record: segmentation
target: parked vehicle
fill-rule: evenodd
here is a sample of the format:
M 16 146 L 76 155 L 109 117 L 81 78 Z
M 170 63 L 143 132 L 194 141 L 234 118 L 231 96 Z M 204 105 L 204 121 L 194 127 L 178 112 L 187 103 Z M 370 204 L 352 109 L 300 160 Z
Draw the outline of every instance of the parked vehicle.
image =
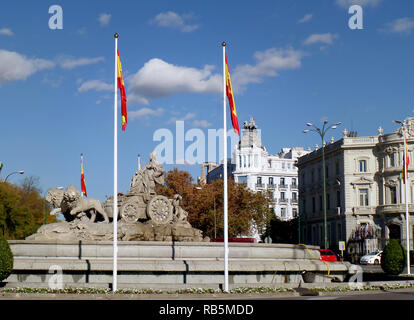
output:
M 381 262 L 381 256 L 383 251 L 379 251 L 375 252 L 372 252 L 365 255 L 360 258 L 360 264 L 370 264 L 379 265 Z
M 332 250 L 328 249 L 319 249 L 320 255 L 320 260 L 327 261 L 331 262 L 338 261 L 337 256 Z
M 410 250 L 410 265 L 414 265 L 414 250 Z

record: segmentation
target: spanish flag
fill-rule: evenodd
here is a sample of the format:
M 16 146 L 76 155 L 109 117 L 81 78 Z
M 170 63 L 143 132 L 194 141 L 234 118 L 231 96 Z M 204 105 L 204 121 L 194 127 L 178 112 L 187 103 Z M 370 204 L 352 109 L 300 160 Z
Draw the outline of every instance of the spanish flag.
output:
M 87 197 L 87 195 L 85 181 L 83 166 L 83 154 L 81 154 L 81 191 L 84 196 Z
M 230 107 L 232 124 L 235 132 L 240 136 L 240 134 L 237 115 L 234 98 L 231 82 L 231 78 L 230 76 L 227 58 L 227 55 L 225 55 L 226 71 L 226 94 L 228 98 Z
M 404 138 L 404 143 L 405 157 L 403 158 L 403 162 L 402 175 L 403 183 L 405 184 L 406 177 L 405 174 L 405 170 L 407 173 L 407 179 L 408 177 L 408 168 L 410 161 L 409 163 L 408 151 L 407 142 L 405 136 Z
M 126 103 L 127 101 L 125 87 L 123 78 L 122 69 L 119 53 L 118 49 L 117 52 L 117 86 L 119 90 L 120 88 L 121 101 L 121 105 L 122 125 L 122 129 L 124 132 L 127 125 L 127 108 Z

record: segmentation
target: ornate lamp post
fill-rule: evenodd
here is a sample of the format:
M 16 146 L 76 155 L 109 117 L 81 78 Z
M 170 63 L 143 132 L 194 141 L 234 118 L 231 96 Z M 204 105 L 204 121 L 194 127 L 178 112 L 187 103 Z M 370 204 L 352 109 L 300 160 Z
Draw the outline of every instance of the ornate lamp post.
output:
M 325 156 L 324 150 L 325 144 L 324 138 L 326 133 L 329 129 L 335 129 L 342 123 L 340 122 L 330 125 L 328 125 L 328 121 L 324 119 L 322 128 L 318 128 L 313 124 L 309 122 L 305 124 L 309 127 L 312 127 L 312 129 L 307 129 L 303 130 L 303 133 L 307 133 L 312 131 L 317 133 L 320 137 L 322 142 L 322 153 L 323 187 L 323 203 L 324 223 L 324 248 L 327 249 L 328 247 L 327 227 L 326 206 L 326 179 Z

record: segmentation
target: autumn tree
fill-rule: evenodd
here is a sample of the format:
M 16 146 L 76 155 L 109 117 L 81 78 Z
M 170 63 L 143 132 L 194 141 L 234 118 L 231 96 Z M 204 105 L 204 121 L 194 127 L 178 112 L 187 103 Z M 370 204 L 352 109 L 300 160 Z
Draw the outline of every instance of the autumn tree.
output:
M 41 190 L 38 186 L 38 178 L 34 177 L 27 177 L 19 186 L 6 182 L 0 182 L 0 231 L 6 239 L 22 239 L 34 233 L 44 223 L 56 222 L 56 218 L 49 215 L 50 207 L 40 194 Z
M 181 194 L 183 198 L 182 203 L 182 208 L 189 213 L 188 220 L 192 226 L 203 231 L 205 236 L 214 237 L 215 233 L 219 237 L 223 237 L 224 233 L 224 229 L 223 180 L 218 180 L 208 184 L 194 184 L 192 176 L 187 172 L 179 170 L 175 168 L 167 173 L 165 181 L 165 185 L 158 188 L 157 192 L 171 198 L 176 194 Z M 232 179 L 228 179 L 228 223 L 229 237 L 235 237 L 250 234 L 254 225 L 260 234 L 265 230 L 268 225 L 270 220 L 274 215 L 270 207 L 271 199 L 268 194 L 256 193 L 248 189 L 245 184 L 237 184 Z

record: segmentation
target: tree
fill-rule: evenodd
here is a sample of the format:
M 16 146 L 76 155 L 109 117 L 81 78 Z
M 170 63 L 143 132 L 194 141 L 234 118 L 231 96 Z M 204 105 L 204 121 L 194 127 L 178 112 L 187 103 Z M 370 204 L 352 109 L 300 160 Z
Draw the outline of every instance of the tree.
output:
M 0 182 L 0 232 L 7 239 L 23 239 L 32 234 L 45 222 L 55 222 L 57 218 L 49 215 L 50 207 L 40 194 L 41 191 L 38 187 L 38 178 L 30 178 L 27 180 L 25 179 L 20 187 L 7 182 Z
M 283 243 L 298 244 L 298 218 L 295 218 L 288 221 L 283 221 L 275 217 L 270 221 L 270 225 L 265 234 L 264 237 L 269 236 L 272 240 L 273 243 Z
M 187 172 L 179 170 L 175 168 L 167 173 L 165 181 L 165 185 L 158 188 L 157 193 L 162 194 L 170 198 L 177 194 L 181 194 L 183 198 L 182 203 L 182 208 L 189 213 L 188 220 L 192 226 L 203 231 L 205 236 L 214 237 L 215 229 L 218 237 L 223 237 L 224 233 L 223 186 L 223 180 L 218 180 L 208 184 L 193 184 L 192 176 Z M 255 226 L 260 234 L 264 231 L 273 215 L 274 215 L 270 207 L 271 199 L 268 194 L 263 194 L 259 192 L 255 193 L 247 188 L 245 184 L 237 184 L 232 179 L 228 179 L 228 225 L 229 237 L 235 237 L 243 235 L 251 235 L 252 227 Z
M 384 249 L 381 258 L 381 266 L 384 272 L 388 274 L 395 275 L 399 275 L 404 269 L 406 262 L 406 252 L 404 247 L 400 244 L 398 240 L 394 239 L 391 239 Z

